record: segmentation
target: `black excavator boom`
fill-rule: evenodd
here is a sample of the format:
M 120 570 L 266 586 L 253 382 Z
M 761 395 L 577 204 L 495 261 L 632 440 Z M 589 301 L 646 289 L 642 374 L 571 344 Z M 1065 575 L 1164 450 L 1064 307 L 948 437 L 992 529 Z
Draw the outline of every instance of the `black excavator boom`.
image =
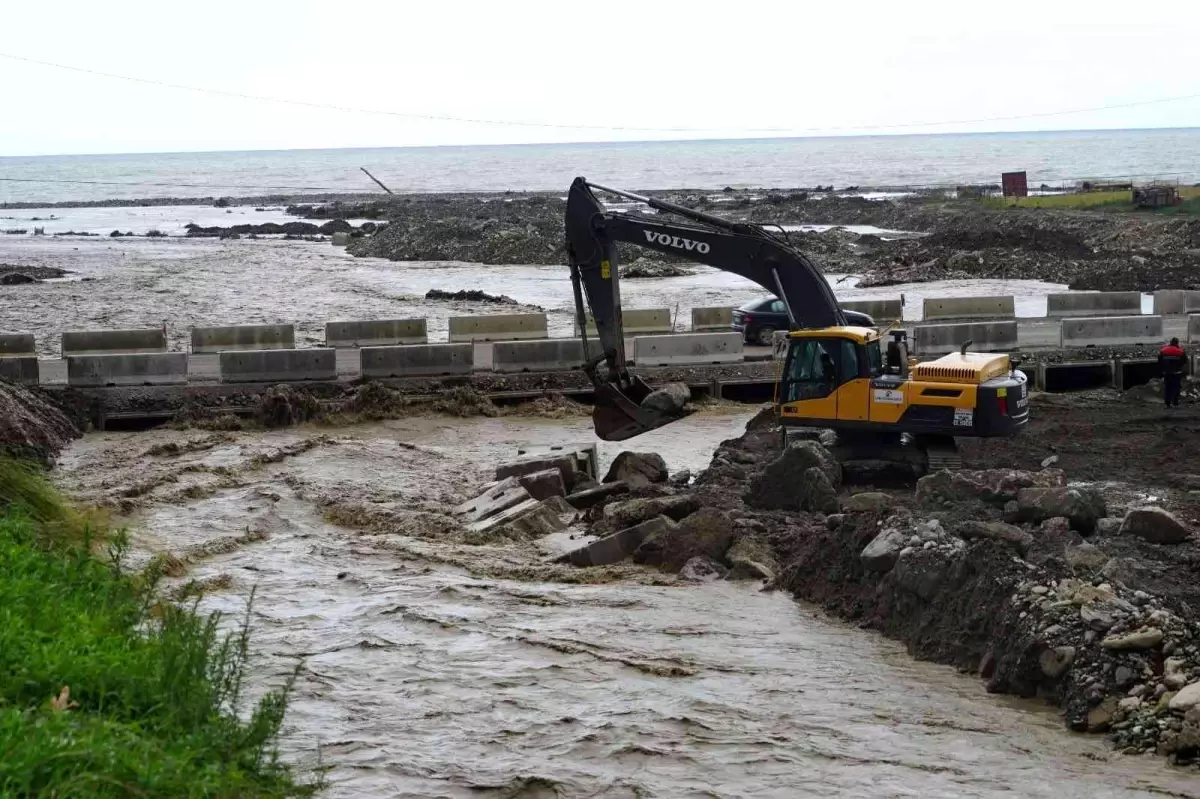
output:
M 581 177 L 575 179 L 568 194 L 565 223 L 568 255 L 579 329 L 584 340 L 585 370 L 595 386 L 594 428 L 603 440 L 623 440 L 680 418 L 669 403 L 645 402 L 654 391 L 627 369 L 622 322 L 617 242 L 623 242 L 710 265 L 748 278 L 784 301 L 792 329 L 845 326 L 845 318 L 828 283 L 814 264 L 780 238 L 756 225 L 737 223 L 672 203 L 594 184 Z M 658 212 L 687 218 L 692 224 L 662 221 L 606 210 L 593 193 L 594 188 L 643 203 Z M 596 329 L 599 351 L 593 354 L 588 338 L 588 307 Z

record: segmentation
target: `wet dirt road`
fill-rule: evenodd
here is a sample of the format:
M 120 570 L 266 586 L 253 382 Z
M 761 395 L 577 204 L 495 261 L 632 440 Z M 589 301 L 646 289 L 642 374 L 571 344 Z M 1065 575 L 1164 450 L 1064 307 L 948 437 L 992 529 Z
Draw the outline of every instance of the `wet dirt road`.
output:
M 225 433 L 167 431 L 91 434 L 66 453 L 56 479 L 75 496 L 123 511 L 139 553 L 168 550 L 189 563 L 188 578 L 214 582 L 200 608 L 239 614 L 256 588 L 252 617 L 256 684 L 277 684 L 301 662 L 285 743 L 287 756 L 312 764 L 319 745 L 334 797 L 608 797 L 984 796 L 1069 797 L 1200 795 L 1194 772 L 1174 772 L 1155 759 L 1115 755 L 1101 740 L 1069 735 L 1052 712 L 990 696 L 976 678 L 909 659 L 898 645 L 829 619 L 781 594 L 760 592 L 754 584 L 685 585 L 629 565 L 604 570 L 582 585 L 585 573 L 546 563 L 529 542 L 464 543 L 442 513 L 445 504 L 465 498 L 519 442 L 561 443 L 590 440 L 587 420 L 419 418 L 340 428 L 310 426 L 277 432 Z M 639 439 L 639 449 L 659 451 L 673 469 L 704 467 L 715 444 L 741 431 L 749 411 L 710 410 Z M 621 449 L 601 447 L 602 468 Z

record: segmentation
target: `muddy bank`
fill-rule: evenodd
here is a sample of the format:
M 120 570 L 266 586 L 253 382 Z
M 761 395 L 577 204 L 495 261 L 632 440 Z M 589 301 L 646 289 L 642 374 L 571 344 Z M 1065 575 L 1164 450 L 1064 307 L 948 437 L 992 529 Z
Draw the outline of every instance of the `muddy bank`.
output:
M 20 386 L 0 380 L 0 454 L 36 460 L 48 464 L 52 463 L 64 447 L 81 435 L 81 431 L 67 414 L 49 396 L 37 389 Z
M 1182 764 L 1200 758 L 1200 538 L 1196 535 L 1199 476 L 1184 472 L 1197 456 L 1185 442 L 1200 416 L 1192 405 L 1167 421 L 1136 394 L 1124 397 L 1104 393 L 1097 397 L 1037 398 L 1031 430 L 1014 440 L 975 442 L 965 449 L 968 471 L 936 473 L 904 488 L 889 488 L 879 469 L 842 467 L 818 439 L 796 443 L 784 453 L 770 410 L 753 419 L 742 437 L 722 442 L 707 469 L 688 488 L 647 487 L 637 499 L 616 498 L 591 515 L 593 533 L 634 536 L 628 525 L 642 525 L 628 553 L 633 559 L 694 580 L 751 577 L 820 605 L 829 612 L 902 641 L 913 655 L 980 675 L 989 691 L 1042 700 L 1059 708 L 1069 729 L 1106 734 L 1125 754 L 1154 753 Z
M 332 220 L 320 225 L 304 222 L 241 224 L 229 226 L 202 226 L 192 223 L 185 225 L 186 236 L 193 238 L 230 238 L 242 236 L 276 235 L 301 236 L 331 235 L 335 233 L 345 233 L 355 236 L 367 235 L 377 232 L 379 226 L 372 222 L 366 222 L 357 227 L 344 220 Z

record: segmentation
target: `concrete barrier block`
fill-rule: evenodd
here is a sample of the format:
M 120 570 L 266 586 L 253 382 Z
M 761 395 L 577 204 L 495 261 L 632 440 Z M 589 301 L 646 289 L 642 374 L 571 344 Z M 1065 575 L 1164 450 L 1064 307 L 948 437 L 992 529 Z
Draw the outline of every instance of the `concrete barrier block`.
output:
M 289 324 L 274 324 L 270 325 L 253 325 L 191 328 L 191 345 L 193 353 L 217 353 L 225 351 L 259 351 L 271 349 L 280 349 L 289 350 L 295 347 L 294 326 Z
M 329 348 L 313 348 L 309 349 L 276 349 L 253 351 L 222 351 L 219 357 L 219 380 L 224 383 L 262 382 L 323 381 L 337 381 L 336 350 Z
M 1099 316 L 1105 317 L 1138 315 L 1142 313 L 1141 293 L 1136 291 L 1120 292 L 1057 293 L 1047 295 L 1047 317 L 1058 317 Z
M 0 334 L 0 358 L 36 355 L 35 338 L 33 334 Z
M 1153 314 L 1158 315 L 1182 315 L 1200 312 L 1200 291 L 1190 290 L 1160 290 L 1153 293 Z
M 39 381 L 39 362 L 36 356 L 6 356 L 0 358 L 0 379 L 15 383 L 26 385 L 37 385 Z
M 349 232 L 336 232 L 331 235 L 331 245 L 337 247 L 343 247 L 347 246 L 351 238 Z
M 866 314 L 872 317 L 878 325 L 903 320 L 903 306 L 900 298 L 893 299 L 845 301 L 839 303 L 844 310 L 851 310 Z
M 1163 343 L 1163 321 L 1161 316 L 1142 315 L 1138 316 L 1103 317 L 1091 317 L 1061 320 L 1060 344 L 1063 348 L 1072 348 L 1098 346 L 1156 345 Z
M 1018 322 L 1006 321 L 929 324 L 916 325 L 912 329 L 913 335 L 914 353 L 921 356 L 942 355 L 958 351 L 967 340 L 972 342 L 970 350 L 981 352 L 1006 352 L 1018 348 Z
M 534 339 L 544 339 L 548 337 L 548 328 L 546 314 L 524 314 L 483 315 L 449 318 L 449 342 L 500 341 Z
M 627 336 L 643 334 L 662 334 L 674 332 L 670 308 L 660 309 L 623 309 L 622 314 L 623 333 Z M 594 319 L 589 315 L 587 323 L 588 335 L 593 337 L 597 335 Z M 575 328 L 575 334 L 579 335 L 578 323 L 576 319 Z
M 510 372 L 563 371 L 581 368 L 583 363 L 583 347 L 580 339 L 545 339 L 536 341 L 524 341 L 500 342 L 493 345 L 493 369 L 497 372 Z
M 702 364 L 740 362 L 744 357 L 744 336 L 738 332 L 723 333 L 701 333 L 635 337 L 633 341 L 633 361 L 640 366 L 649 366 L 675 364 Z
M 142 353 L 134 354 L 72 355 L 67 357 L 67 381 L 69 386 L 86 387 L 160 385 L 177 385 L 186 383 L 188 374 L 188 357 L 186 353 Z
M 409 345 L 381 347 L 364 347 L 359 350 L 361 377 L 376 378 L 462 374 L 469 374 L 473 369 L 474 343 Z
M 1015 300 L 1013 296 L 986 296 L 982 297 L 926 298 L 923 304 L 923 317 L 925 321 L 943 320 L 1008 319 L 1015 318 Z
M 62 333 L 61 340 L 63 358 L 71 355 L 161 353 L 166 351 L 167 347 L 165 332 L 160 328 L 140 329 L 101 331 L 71 331 Z
M 691 309 L 691 328 L 693 332 L 708 331 L 725 331 L 731 329 L 734 307 L 703 307 Z
M 325 326 L 325 343 L 326 347 L 345 348 L 376 347 L 428 343 L 426 319 L 399 319 L 394 320 L 360 321 L 341 321 L 327 322 Z
M 1189 314 L 1187 320 L 1187 344 L 1200 343 L 1200 314 Z

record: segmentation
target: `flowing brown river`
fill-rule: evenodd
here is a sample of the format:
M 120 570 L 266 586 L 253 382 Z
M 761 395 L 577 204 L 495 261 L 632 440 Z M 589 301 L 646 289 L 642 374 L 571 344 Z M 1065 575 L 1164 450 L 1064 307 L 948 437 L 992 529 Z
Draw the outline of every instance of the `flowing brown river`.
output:
M 290 759 L 331 767 L 329 797 L 976 797 L 1200 796 L 1194 772 L 1173 771 L 1156 758 L 1116 755 L 1101 739 L 1070 735 L 1049 709 L 987 695 L 978 678 L 910 659 L 900 646 L 749 583 L 682 584 L 631 565 L 608 570 L 593 584 L 573 583 L 585 573 L 543 563 L 544 555 L 528 542 L 463 543 L 442 514 L 447 504 L 465 499 L 520 442 L 562 443 L 591 440 L 589 421 L 512 418 L 492 419 L 419 418 L 343 427 L 310 426 L 278 432 L 163 431 L 91 434 L 66 453 L 57 475 L 63 486 L 82 500 L 122 507 L 139 555 L 168 550 L 191 565 L 168 589 L 192 579 L 210 581 L 201 609 L 240 614 L 256 588 L 252 617 L 256 684 L 277 684 L 301 662 L 284 744 Z M 659 451 L 673 470 L 704 468 L 716 443 L 739 433 L 751 413 L 726 409 L 706 412 L 637 440 L 637 449 Z M 603 445 L 602 469 L 621 447 Z

